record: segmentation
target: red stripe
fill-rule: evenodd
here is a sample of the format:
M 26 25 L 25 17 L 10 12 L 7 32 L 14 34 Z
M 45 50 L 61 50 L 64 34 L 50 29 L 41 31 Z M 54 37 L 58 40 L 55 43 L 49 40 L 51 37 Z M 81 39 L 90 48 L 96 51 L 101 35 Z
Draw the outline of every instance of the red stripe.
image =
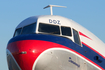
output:
M 101 69 L 104 70 L 103 68 L 94 62 L 89 59 L 83 55 L 77 52 L 76 51 L 69 48 L 70 51 L 74 52 L 87 60 Z
M 104 56 L 94 49 L 83 42 L 81 43 L 85 45 L 97 53 L 105 59 L 105 56 Z M 92 40 L 92 39 L 81 32 L 79 32 L 80 35 L 85 37 L 91 40 Z
M 40 53 L 50 48 L 62 48 L 67 49 L 79 55 L 85 59 L 92 63 L 101 69 L 104 70 L 103 68 L 94 62 L 83 55 L 74 50 L 62 45 L 55 43 L 46 41 L 36 40 L 25 40 L 23 41 L 19 41 L 12 43 L 8 45 L 8 49 L 10 50 L 13 55 L 14 53 L 14 56 L 16 60 L 19 64 L 19 65 L 22 69 L 26 68 L 29 70 L 33 70 L 31 69 L 33 65 L 33 63 Z M 17 49 L 18 47 L 19 51 L 27 51 L 27 54 L 23 55 L 17 55 L 16 51 L 14 49 L 18 50 Z M 23 60 L 26 62 L 22 63 L 21 62 L 19 59 L 19 58 L 16 57 L 19 56 L 21 56 L 21 60 Z M 33 53 L 30 51 L 32 50 L 34 50 L 35 48 L 36 52 L 37 53 Z M 30 66 L 26 67 L 27 66 L 26 63 L 30 64 L 28 65 Z M 17 48 L 14 48 L 14 46 L 17 46 Z M 87 46 L 86 44 L 82 42 L 84 44 Z M 90 48 L 89 45 L 88 47 Z M 31 47 L 31 50 L 30 49 Z
M 92 40 L 92 39 L 81 32 L 79 32 L 80 35 L 85 37 L 91 40 Z
M 105 59 L 105 57 L 100 53 L 88 45 L 83 42 L 81 43 L 87 46 L 87 47 L 91 49 L 95 52 L 97 53 Z

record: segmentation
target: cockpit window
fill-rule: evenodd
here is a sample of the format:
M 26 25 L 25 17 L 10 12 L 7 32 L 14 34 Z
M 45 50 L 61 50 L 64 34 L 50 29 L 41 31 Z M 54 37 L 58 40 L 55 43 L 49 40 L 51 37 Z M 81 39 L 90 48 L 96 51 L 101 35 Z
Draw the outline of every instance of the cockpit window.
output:
M 20 29 L 16 29 L 14 36 L 17 36 L 21 34 L 22 28 L 18 28 Z
M 36 25 L 36 23 L 32 23 L 34 24 L 31 24 L 27 26 L 23 27 L 22 34 L 26 34 L 35 33 Z
M 72 36 L 71 29 L 72 28 L 68 27 L 61 26 L 62 35 L 71 36 Z
M 46 24 L 40 23 L 39 26 L 38 32 L 39 30 L 39 32 L 43 32 L 51 34 L 59 34 L 60 36 L 60 31 L 59 26 Z
M 81 41 L 80 40 L 78 30 L 77 32 L 74 28 L 73 30 L 74 40 L 75 43 L 81 46 Z

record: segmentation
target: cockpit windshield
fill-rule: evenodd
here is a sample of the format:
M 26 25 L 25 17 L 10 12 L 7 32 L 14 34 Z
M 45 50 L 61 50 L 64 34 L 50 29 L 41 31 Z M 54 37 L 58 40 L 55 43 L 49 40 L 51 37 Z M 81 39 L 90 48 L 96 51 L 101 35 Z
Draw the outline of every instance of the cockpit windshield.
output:
M 46 24 L 41 23 L 40 22 L 38 31 L 41 32 L 52 34 L 56 34 L 60 35 L 60 30 L 59 26 Z
M 36 22 L 31 24 L 30 24 L 26 26 L 19 28 L 15 30 L 14 37 L 22 34 L 30 34 L 35 33 L 36 29 Z

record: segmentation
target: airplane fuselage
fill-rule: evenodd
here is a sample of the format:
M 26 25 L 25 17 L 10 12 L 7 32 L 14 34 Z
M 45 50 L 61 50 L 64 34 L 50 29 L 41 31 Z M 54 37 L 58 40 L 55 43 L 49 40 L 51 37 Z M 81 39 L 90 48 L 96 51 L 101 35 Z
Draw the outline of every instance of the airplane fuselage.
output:
M 36 16 L 26 19 L 19 24 L 16 28 L 13 38 L 8 42 L 7 51 L 7 58 L 9 70 L 104 70 L 105 68 L 105 55 L 104 51 L 105 47 L 103 42 L 100 41 L 97 37 L 87 30 L 75 22 L 69 19 L 59 16 L 45 15 L 47 16 Z

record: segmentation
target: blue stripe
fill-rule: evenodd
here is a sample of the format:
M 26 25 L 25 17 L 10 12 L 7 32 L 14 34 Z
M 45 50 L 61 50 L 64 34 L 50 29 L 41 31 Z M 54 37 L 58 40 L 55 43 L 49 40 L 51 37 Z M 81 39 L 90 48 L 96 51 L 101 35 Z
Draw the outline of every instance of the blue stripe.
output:
M 65 46 L 71 49 L 76 51 L 86 57 L 100 66 L 105 69 L 105 65 L 104 67 L 105 63 L 105 59 L 97 53 L 85 45 L 83 45 L 83 47 L 80 46 L 76 44 L 69 39 L 62 37 L 51 35 L 37 34 L 28 34 L 26 35 L 20 35 L 15 37 L 10 40 L 8 44 L 9 44 L 13 42 L 24 40 L 39 40 L 48 41 L 60 44 Z M 97 59 L 98 56 L 98 61 Z

